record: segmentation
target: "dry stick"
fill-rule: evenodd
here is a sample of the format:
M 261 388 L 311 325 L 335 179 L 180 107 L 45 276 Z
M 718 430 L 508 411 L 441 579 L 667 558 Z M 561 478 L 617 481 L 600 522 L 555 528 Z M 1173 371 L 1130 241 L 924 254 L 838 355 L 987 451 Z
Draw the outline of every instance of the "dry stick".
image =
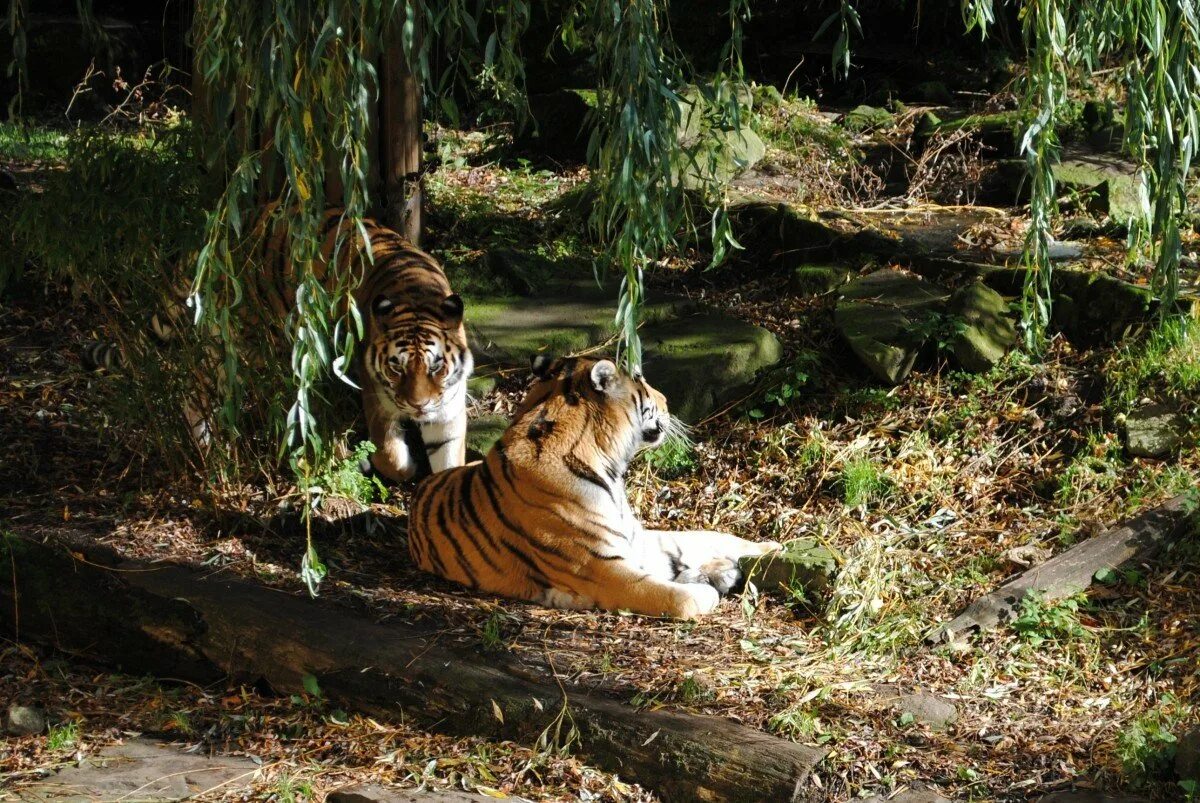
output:
M 545 663 L 481 655 L 469 644 L 454 644 L 434 629 L 397 621 L 379 624 L 340 606 L 287 594 L 228 575 L 206 577 L 182 565 L 160 565 L 157 571 L 127 571 L 148 568 L 86 540 L 78 531 L 62 527 L 43 540 L 19 534 L 0 541 L 0 551 L 10 551 L 16 563 L 22 637 L 117 666 L 128 672 L 180 677 L 208 684 L 225 679 L 264 680 L 278 693 L 300 692 L 306 674 L 317 676 L 324 694 L 342 705 L 376 717 L 411 716 L 424 725 L 454 732 L 531 744 L 561 713 L 564 697 L 587 759 L 652 789 L 667 800 L 788 801 L 827 751 L 795 744 L 727 719 L 679 712 L 640 711 L 603 693 L 562 685 Z M 0 630 L 14 630 L 12 589 L 0 583 Z M 502 723 L 495 715 L 492 700 L 504 714 Z
M 964 612 L 931 635 L 929 641 L 953 640 L 960 634 L 972 629 L 989 630 L 1010 619 L 1030 593 L 1040 594 L 1047 602 L 1063 599 L 1088 588 L 1097 572 L 1118 567 L 1131 559 L 1148 557 L 1197 526 L 1196 501 L 1192 493 L 1184 493 L 1155 508 L 1140 513 L 1123 524 L 1078 544 L 1041 565 L 1031 568 L 1003 586 L 972 603 Z

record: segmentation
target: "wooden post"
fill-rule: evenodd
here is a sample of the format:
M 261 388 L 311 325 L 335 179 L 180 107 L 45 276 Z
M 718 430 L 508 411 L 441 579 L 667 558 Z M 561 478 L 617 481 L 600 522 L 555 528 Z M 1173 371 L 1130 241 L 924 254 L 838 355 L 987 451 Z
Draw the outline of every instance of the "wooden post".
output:
M 391 227 L 400 232 L 415 245 L 419 245 L 422 222 L 422 191 L 420 173 L 422 147 L 421 90 L 419 77 L 411 68 L 405 55 L 400 25 L 392 25 L 389 31 L 383 59 L 384 64 L 382 88 L 383 124 L 380 138 L 383 149 L 383 173 L 386 201 L 384 220 Z M 419 48 L 419 38 L 413 49 L 415 53 Z

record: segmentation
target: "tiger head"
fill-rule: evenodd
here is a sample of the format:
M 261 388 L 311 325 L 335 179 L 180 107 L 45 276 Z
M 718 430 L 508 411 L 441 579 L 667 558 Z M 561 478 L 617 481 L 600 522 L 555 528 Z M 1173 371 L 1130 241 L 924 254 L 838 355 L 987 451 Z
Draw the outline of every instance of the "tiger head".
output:
M 465 393 L 466 381 L 474 366 L 463 323 L 463 301 L 457 294 L 449 294 L 435 305 L 415 304 L 381 295 L 372 302 L 372 335 L 365 353 L 365 361 L 371 378 L 404 416 L 418 422 L 441 421 L 459 393 Z
M 510 430 L 532 442 L 539 453 L 549 443 L 559 441 L 569 448 L 573 444 L 592 442 L 600 453 L 613 459 L 628 461 L 638 450 L 660 446 L 670 435 L 678 433 L 682 425 L 669 414 L 665 397 L 647 383 L 639 370 L 627 371 L 610 360 L 580 357 L 558 358 L 538 354 L 532 360 L 533 384 L 515 412 Z

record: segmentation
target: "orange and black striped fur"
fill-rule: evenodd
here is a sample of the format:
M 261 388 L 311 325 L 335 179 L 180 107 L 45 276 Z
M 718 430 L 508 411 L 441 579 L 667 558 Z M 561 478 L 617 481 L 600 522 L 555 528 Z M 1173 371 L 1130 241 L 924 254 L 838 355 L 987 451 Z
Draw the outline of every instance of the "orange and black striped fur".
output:
M 419 429 L 432 473 L 465 463 L 467 381 L 474 367 L 467 341 L 461 298 L 452 292 L 439 262 L 391 229 L 369 218 L 362 221 L 370 240 L 373 262 L 354 258 L 364 250 L 362 234 L 345 218 L 343 209 L 326 210 L 320 231 L 321 259 L 316 268 L 323 277 L 336 249 L 339 268 L 365 263 L 365 274 L 354 295 L 366 331 L 355 361 L 370 438 L 377 449 L 370 458 L 377 471 L 394 480 L 411 479 L 419 465 L 406 444 L 401 426 L 409 422 Z M 290 308 L 293 269 L 287 257 L 286 227 L 276 226 L 267 242 L 267 274 L 275 277 L 279 292 Z
M 535 381 L 515 413 L 511 425 L 484 460 L 428 477 L 418 487 L 409 506 L 409 549 L 416 563 L 423 569 L 475 589 L 561 608 L 627 609 L 640 614 L 686 618 L 707 614 L 740 578 L 736 560 L 778 549 L 778 543 L 754 543 L 726 533 L 644 530 L 630 508 L 623 483 L 628 465 L 639 450 L 662 444 L 672 424 L 664 397 L 636 373 L 621 371 L 611 360 L 583 358 L 551 359 L 539 356 L 533 362 Z
M 377 471 L 394 480 L 411 479 L 419 465 L 406 444 L 402 428 L 407 422 L 419 428 L 432 472 L 460 465 L 465 461 L 466 385 L 474 366 L 463 323 L 463 302 L 451 289 L 438 261 L 391 229 L 371 219 L 363 219 L 373 259 L 366 259 L 363 235 L 339 207 L 325 210 L 318 232 L 321 249 L 313 271 L 328 290 L 333 288 L 335 278 L 345 280 L 349 271 L 363 273 L 353 297 L 364 325 L 363 339 L 358 348 L 355 367 L 370 437 L 377 449 L 370 457 Z M 254 278 L 243 282 L 246 296 L 239 308 L 241 325 L 280 330 L 294 304 L 297 273 L 289 257 L 286 217 L 275 204 L 264 208 L 253 230 L 262 261 L 248 266 Z M 163 313 L 151 316 L 150 331 L 160 343 L 173 339 L 175 327 L 187 325 L 188 315 L 181 298 L 172 298 Z M 196 400 L 184 411 L 194 435 L 201 444 L 208 440 L 211 394 L 198 387 Z M 109 367 L 121 357 L 109 344 L 97 344 L 85 351 L 85 358 L 99 367 Z

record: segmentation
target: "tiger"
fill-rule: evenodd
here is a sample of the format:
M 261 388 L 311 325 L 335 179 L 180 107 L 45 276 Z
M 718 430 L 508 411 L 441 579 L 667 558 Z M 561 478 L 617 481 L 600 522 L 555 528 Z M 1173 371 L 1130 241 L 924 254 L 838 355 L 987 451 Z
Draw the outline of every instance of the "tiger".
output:
M 376 449 L 370 456 L 372 468 L 395 483 L 413 479 L 424 465 L 404 437 L 406 425 L 419 431 L 430 473 L 462 465 L 465 461 L 467 381 L 475 367 L 464 324 L 464 301 L 452 291 L 440 263 L 396 232 L 371 218 L 363 218 L 361 229 L 347 218 L 343 208 L 334 207 L 324 210 L 318 230 L 319 254 L 313 268 L 319 281 L 329 289 L 335 276 L 355 269 L 363 272 L 352 297 L 363 322 L 363 338 L 357 349 L 352 373 L 358 380 L 369 437 Z M 243 326 L 272 325 L 280 327 L 295 303 L 296 272 L 289 256 L 288 230 L 276 203 L 263 208 L 254 225 L 250 242 L 257 242 L 263 261 L 246 287 L 240 322 Z M 156 342 L 168 343 L 187 319 L 183 292 L 176 292 L 162 311 L 151 316 L 148 328 Z M 196 440 L 203 445 L 209 438 L 206 390 L 200 389 L 184 411 Z M 93 344 L 84 351 L 85 364 L 105 368 L 121 360 L 111 345 Z M 370 240 L 372 259 L 359 259 L 365 249 L 363 231 Z M 338 271 L 329 270 L 330 260 L 336 260 Z
M 708 614 L 741 579 L 737 560 L 779 550 L 778 542 L 757 543 L 722 532 L 645 530 L 629 505 L 624 483 L 629 464 L 639 451 L 662 445 L 676 426 L 663 395 L 648 384 L 639 370 L 628 370 L 605 358 L 537 356 L 530 361 L 534 380 L 504 433 L 484 459 L 425 478 L 415 489 L 409 506 L 408 545 L 413 562 L 421 569 L 475 590 L 566 609 L 628 610 L 638 614 L 688 619 Z

